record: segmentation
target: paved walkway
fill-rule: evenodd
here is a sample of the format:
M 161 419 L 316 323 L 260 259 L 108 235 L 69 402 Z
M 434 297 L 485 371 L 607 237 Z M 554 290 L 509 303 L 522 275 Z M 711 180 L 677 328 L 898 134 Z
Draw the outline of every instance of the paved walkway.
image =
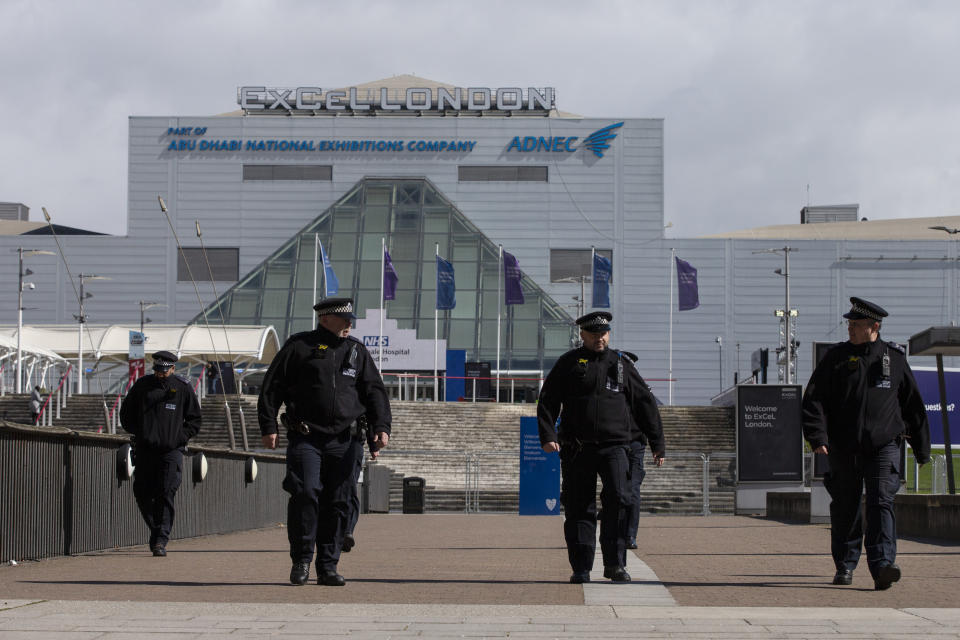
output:
M 864 567 L 850 587 L 832 587 L 827 528 L 819 525 L 791 525 L 746 517 L 649 517 L 641 520 L 641 549 L 627 564 L 635 582 L 618 586 L 602 580 L 598 561 L 593 583 L 571 586 L 559 518 L 524 518 L 506 515 L 425 515 L 363 516 L 358 529 L 358 548 L 343 557 L 340 568 L 349 581 L 346 587 L 290 586 L 286 581 L 289 568 L 284 527 L 171 542 L 167 559 L 152 558 L 143 546 L 0 567 L 0 638 L 84 638 L 313 637 L 549 637 L 572 638 L 621 637 L 682 638 L 960 638 L 960 546 L 925 540 L 902 540 L 900 547 L 904 579 L 887 592 L 875 592 Z

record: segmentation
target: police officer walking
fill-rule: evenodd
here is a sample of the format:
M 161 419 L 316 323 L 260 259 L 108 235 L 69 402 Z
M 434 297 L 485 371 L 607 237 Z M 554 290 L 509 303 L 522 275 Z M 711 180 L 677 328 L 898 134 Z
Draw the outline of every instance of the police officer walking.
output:
M 336 572 L 348 522 L 348 505 L 360 442 L 356 436 L 357 420 L 365 415 L 373 434 L 372 445 L 375 450 L 387 446 L 391 425 L 389 401 L 379 372 L 364 344 L 349 336 L 351 321 L 355 318 L 352 298 L 326 299 L 313 307 L 318 316 L 318 329 L 291 336 L 271 364 L 264 379 L 258 403 L 258 417 L 264 446 L 272 449 L 277 447 L 277 416 L 281 403 L 287 407 L 282 418 L 288 429 L 287 473 L 282 486 L 290 495 L 288 506 L 288 536 L 292 563 L 290 583 L 304 585 L 309 577 L 309 569 L 316 548 L 317 583 L 322 585 L 343 586 L 346 580 Z
M 149 546 L 154 556 L 164 557 L 175 514 L 174 499 L 181 482 L 183 454 L 188 441 L 199 432 L 202 417 L 200 404 L 190 384 L 185 380 L 173 374 L 174 363 L 179 359 L 170 351 L 160 351 L 153 354 L 153 374 L 140 377 L 131 388 L 121 406 L 120 417 L 122 428 L 133 435 L 135 472 L 133 483 L 133 490 L 141 514 L 150 531 Z
M 831 550 L 836 569 L 833 585 L 850 585 L 865 541 L 868 567 L 877 590 L 886 590 L 902 576 L 896 562 L 896 531 L 893 504 L 900 482 L 900 443 L 907 437 L 919 464 L 927 463 L 930 456 L 930 436 L 925 407 L 902 347 L 896 343 L 883 341 L 879 335 L 882 320 L 889 314 L 878 305 L 856 297 L 851 297 L 852 309 L 842 317 L 848 319 L 849 340 L 830 349 L 813 372 L 803 397 L 803 432 L 814 452 L 827 455 L 830 469 L 823 481 L 831 497 Z M 866 494 L 866 530 L 865 534 L 861 506 L 864 487 Z
M 561 500 L 565 510 L 564 533 L 572 573 L 570 583 L 589 582 L 595 554 L 597 517 L 596 502 L 596 484 L 598 475 L 603 482 L 600 542 L 604 567 L 604 577 L 616 582 L 629 582 L 631 578 L 625 569 L 627 524 L 626 508 L 631 502 L 629 444 L 636 439 L 634 429 L 640 429 L 649 441 L 657 466 L 663 463 L 665 452 L 662 425 L 654 397 L 628 357 L 608 348 L 612 314 L 598 310 L 576 320 L 584 345 L 561 356 L 544 381 L 537 412 L 540 439 L 543 451 L 560 451 L 562 481 Z

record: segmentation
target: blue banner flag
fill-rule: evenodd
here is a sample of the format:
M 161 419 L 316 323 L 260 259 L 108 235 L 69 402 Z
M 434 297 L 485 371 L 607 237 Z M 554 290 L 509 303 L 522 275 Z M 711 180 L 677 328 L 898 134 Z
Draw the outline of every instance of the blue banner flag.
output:
M 610 260 L 595 252 L 593 257 L 592 298 L 592 306 L 595 308 L 610 308 L 609 291 L 609 283 L 612 272 L 612 265 Z
M 442 258 L 436 255 L 437 277 L 436 304 L 436 309 L 441 310 L 449 310 L 455 308 L 456 303 L 455 292 L 455 283 L 454 268 L 452 263 Z
M 325 298 L 335 294 L 339 292 L 339 283 L 335 274 L 328 256 L 325 252 L 322 243 L 318 241 L 320 254 L 325 276 Z
M 699 307 L 699 301 L 697 277 L 697 270 L 687 262 L 675 256 L 677 272 L 679 311 L 690 310 Z
M 505 286 L 504 292 L 506 305 L 517 304 L 524 304 L 524 298 L 521 286 L 521 280 L 522 274 L 517 259 L 511 254 L 505 251 L 503 253 L 503 262 Z
M 383 297 L 384 301 L 395 299 L 398 276 L 392 262 L 388 251 L 384 248 L 384 261 L 383 284 Z

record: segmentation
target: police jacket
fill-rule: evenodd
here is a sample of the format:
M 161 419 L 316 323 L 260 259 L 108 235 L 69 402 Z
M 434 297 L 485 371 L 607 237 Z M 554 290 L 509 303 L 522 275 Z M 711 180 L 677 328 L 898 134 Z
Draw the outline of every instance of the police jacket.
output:
M 120 408 L 120 417 L 122 428 L 135 436 L 138 450 L 149 449 L 168 451 L 184 447 L 200 430 L 202 417 L 200 404 L 193 390 L 186 380 L 172 374 L 162 380 L 152 373 L 138 379 L 130 389 Z
M 569 444 L 577 441 L 602 444 L 625 444 L 632 441 L 648 441 L 653 452 L 663 454 L 665 446 L 661 420 L 654 397 L 629 358 L 614 350 L 608 349 L 598 353 L 581 347 L 570 351 L 560 357 L 544 381 L 537 410 L 538 425 L 541 444 L 552 442 Z M 558 418 L 560 422 L 558 439 L 557 426 Z
M 866 448 L 885 445 L 902 434 L 907 436 L 918 462 L 923 463 L 929 461 L 930 443 L 929 427 L 924 404 L 902 348 L 894 342 L 877 341 L 856 345 L 847 341 L 830 349 L 815 369 L 805 390 L 802 406 L 802 419 L 804 435 L 814 450 L 824 444 L 831 450 L 856 453 Z
M 388 398 L 381 377 L 369 352 L 362 343 L 352 337 L 342 338 L 319 326 L 316 330 L 292 335 L 271 363 L 262 385 L 258 403 L 258 419 L 262 435 L 277 433 L 277 415 L 281 404 L 285 403 L 291 417 L 304 423 L 312 430 L 335 435 L 350 427 L 359 416 L 365 415 L 373 433 L 385 432 L 389 434 L 391 429 L 391 414 Z

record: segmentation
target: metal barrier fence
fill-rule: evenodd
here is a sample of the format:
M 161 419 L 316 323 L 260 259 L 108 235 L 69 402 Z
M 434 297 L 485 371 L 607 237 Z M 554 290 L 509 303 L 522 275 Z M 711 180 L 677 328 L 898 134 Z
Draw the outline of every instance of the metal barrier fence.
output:
M 516 512 L 519 501 L 519 450 L 468 452 L 453 450 L 410 450 L 384 449 L 377 462 L 402 475 L 423 477 L 426 482 L 426 505 L 428 511 L 462 511 L 468 513 Z M 646 507 L 662 493 L 669 493 L 678 501 L 676 513 L 707 515 L 714 513 L 734 513 L 733 497 L 735 485 L 735 453 L 671 452 L 662 469 L 654 470 L 649 453 L 646 458 L 647 474 L 641 494 Z
M 117 480 L 117 451 L 129 440 L 122 436 L 69 431 L 65 429 L 0 426 L 0 558 L 0 562 L 71 554 L 148 543 L 148 533 L 136 505 L 130 480 Z M 184 458 L 182 483 L 175 500 L 176 518 L 172 534 L 175 539 L 271 526 L 285 521 L 287 500 L 280 486 L 286 471 L 283 456 L 190 447 L 190 454 L 203 453 L 208 459 L 208 473 L 202 481 L 194 475 L 190 455 Z M 256 481 L 247 482 L 246 465 L 248 457 L 256 460 L 258 471 Z

